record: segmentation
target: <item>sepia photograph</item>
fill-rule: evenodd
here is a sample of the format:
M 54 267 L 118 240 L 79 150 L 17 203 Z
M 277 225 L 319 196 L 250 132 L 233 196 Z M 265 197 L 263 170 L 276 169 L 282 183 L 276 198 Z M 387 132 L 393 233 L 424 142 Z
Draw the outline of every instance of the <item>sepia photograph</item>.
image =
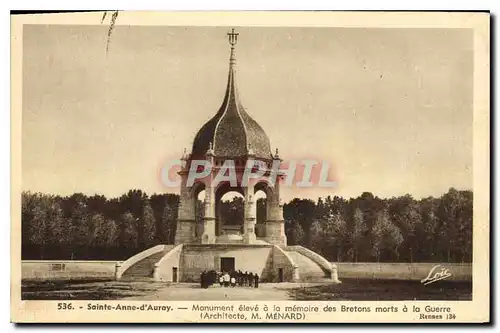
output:
M 477 283 L 483 284 L 488 295 L 489 216 L 487 207 L 489 170 L 484 158 L 489 159 L 489 101 L 477 118 L 477 87 L 490 88 L 487 77 L 477 86 L 477 33 L 473 27 L 448 26 L 278 25 L 239 23 L 190 24 L 152 18 L 149 24 L 130 24 L 130 12 L 111 11 L 84 14 L 86 23 L 70 23 L 72 14 L 40 14 L 20 25 L 19 90 L 19 133 L 19 187 L 13 190 L 19 204 L 17 218 L 13 216 L 13 235 L 19 239 L 18 281 L 12 281 L 22 302 L 55 300 L 59 311 L 140 311 L 157 306 L 167 312 L 184 310 L 169 301 L 188 301 L 185 309 L 196 313 L 198 320 L 233 319 L 228 312 L 221 317 L 202 302 L 237 301 L 259 312 L 250 302 L 283 301 L 305 307 L 322 301 L 321 312 L 402 313 L 402 307 L 385 301 L 429 302 L 421 314 L 413 307 L 413 318 L 422 320 L 455 320 L 455 312 L 444 306 L 449 300 L 465 307 L 476 301 Z M 301 319 L 301 311 L 288 311 L 251 317 L 252 321 Z M 489 15 L 475 14 L 488 27 Z M 47 16 L 57 16 L 60 20 L 51 24 Z M 483 134 L 480 150 L 475 134 Z

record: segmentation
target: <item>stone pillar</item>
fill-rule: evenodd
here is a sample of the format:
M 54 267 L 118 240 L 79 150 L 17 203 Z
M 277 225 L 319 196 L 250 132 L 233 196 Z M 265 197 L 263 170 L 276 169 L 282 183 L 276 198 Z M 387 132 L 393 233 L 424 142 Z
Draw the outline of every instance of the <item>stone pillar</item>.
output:
M 337 265 L 333 264 L 331 266 L 331 281 L 335 283 L 341 283 L 341 282 L 338 277 L 338 269 Z
M 204 208 L 203 227 L 203 233 L 201 239 L 201 244 L 213 244 L 216 242 L 215 225 L 215 199 L 214 188 L 207 185 L 205 192 Z
M 254 200 L 253 193 L 253 187 L 246 187 L 244 191 L 245 191 L 244 224 L 244 229 L 243 240 L 245 244 L 252 244 L 256 243 L 255 225 L 256 223 L 256 204 Z
M 122 263 L 121 262 L 117 262 L 115 265 L 115 280 L 119 280 L 120 279 L 123 272 L 121 272 L 121 267 Z
M 299 267 L 296 265 L 293 266 L 292 278 L 292 282 L 296 282 L 300 281 L 300 278 Z
M 153 280 L 156 282 L 160 282 L 161 280 L 159 276 L 159 266 L 158 262 L 154 264 L 153 276 Z
M 178 212 L 178 217 L 176 233 L 175 238 L 175 244 L 190 243 L 194 242 L 195 238 L 195 234 L 196 220 L 195 210 L 196 198 L 193 198 L 193 194 L 191 193 L 191 189 L 186 187 L 187 179 L 187 173 L 180 173 L 182 179 L 181 184 Z
M 268 212 L 268 216 L 266 222 L 266 241 L 272 244 L 281 245 L 287 245 L 287 241 L 285 233 L 284 221 L 283 214 L 283 204 L 280 197 L 279 182 L 277 181 L 273 190 L 274 191 L 269 191 L 267 202 L 269 206 Z
M 221 270 L 220 256 L 219 254 L 215 254 L 214 257 L 214 266 L 213 266 L 215 271 L 220 272 Z
M 217 237 L 221 235 L 222 234 L 221 229 L 222 231 L 221 220 L 221 206 L 220 201 L 221 203 L 220 195 L 219 198 L 216 194 L 215 199 L 215 204 L 214 202 L 215 208 L 215 236 Z

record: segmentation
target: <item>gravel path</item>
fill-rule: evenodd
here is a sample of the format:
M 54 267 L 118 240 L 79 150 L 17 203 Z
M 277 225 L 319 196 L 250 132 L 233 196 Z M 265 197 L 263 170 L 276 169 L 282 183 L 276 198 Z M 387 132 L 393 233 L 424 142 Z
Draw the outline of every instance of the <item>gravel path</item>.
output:
M 286 300 L 290 299 L 283 283 L 278 290 L 276 284 L 261 284 L 259 288 L 239 287 L 225 287 L 215 286 L 205 289 L 200 288 L 199 284 L 181 283 L 164 287 L 146 295 L 127 298 L 125 300 L 174 300 L 178 301 L 187 300 L 199 300 L 197 301 L 208 300 L 212 301 L 219 300 Z M 293 284 L 296 288 L 298 284 Z

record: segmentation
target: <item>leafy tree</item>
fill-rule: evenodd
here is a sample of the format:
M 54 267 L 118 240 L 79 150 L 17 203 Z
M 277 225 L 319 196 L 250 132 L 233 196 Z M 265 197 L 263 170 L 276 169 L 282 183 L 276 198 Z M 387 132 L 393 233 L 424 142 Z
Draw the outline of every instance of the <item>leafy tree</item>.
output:
M 69 224 L 68 222 L 70 228 L 69 239 L 70 244 L 72 244 L 74 248 L 79 247 L 83 247 L 87 245 L 91 240 L 93 235 L 92 224 L 90 218 L 90 216 L 85 199 L 79 196 L 75 196 L 72 204 L 73 208 L 69 218 Z
M 338 213 L 330 216 L 328 220 L 329 230 L 331 230 L 331 235 L 332 242 L 336 247 L 337 255 L 336 259 L 338 262 L 341 261 L 346 243 L 346 241 L 349 237 L 349 232 L 347 224 L 342 215 Z
M 156 241 L 159 243 L 166 243 L 165 239 L 163 221 L 163 215 L 167 201 L 167 194 L 152 194 L 150 198 L 149 202 L 152 209 L 155 221 L 155 228 L 156 232 L 155 233 Z
M 460 262 L 472 262 L 472 252 L 473 210 L 473 195 L 472 191 L 460 191 L 460 206 L 458 214 L 459 218 L 459 226 L 457 242 L 457 247 L 459 250 L 459 257 Z
M 410 262 L 414 261 L 414 252 L 418 250 L 420 244 L 418 232 L 421 228 L 422 220 L 419 209 L 418 203 L 409 195 L 405 195 L 405 196 L 391 200 L 389 211 L 391 220 L 394 223 L 401 229 L 405 239 L 403 244 Z
M 257 237 L 264 237 L 265 235 L 265 222 L 267 218 L 267 199 L 265 198 L 259 198 L 256 202 L 256 227 L 255 231 Z
M 464 199 L 459 191 L 453 188 L 451 188 L 447 193 L 442 196 L 437 211 L 437 215 L 439 222 L 438 229 L 437 227 L 439 249 L 441 253 L 445 253 L 446 259 L 448 262 L 457 261 L 457 254 L 461 252 L 459 239 L 461 230 L 467 222 L 465 221 L 468 217 L 464 214 L 465 210 L 461 208 L 464 203 Z
M 153 210 L 150 205 L 148 201 L 146 201 L 143 206 L 142 218 L 143 232 L 143 237 L 142 244 L 147 247 L 154 245 L 154 241 L 156 237 L 156 224 Z
M 135 228 L 137 235 L 137 246 L 141 248 L 145 247 L 144 241 L 145 237 L 144 221 L 142 220 L 142 216 L 145 202 L 148 198 L 146 194 L 141 190 L 133 189 L 135 190 L 130 190 L 124 195 L 120 198 L 120 202 L 122 207 L 122 212 L 130 212 L 135 219 Z
M 90 239 L 90 244 L 96 247 L 113 247 L 117 245 L 118 239 L 118 226 L 114 220 L 107 219 L 102 215 L 98 213 L 94 213 L 91 218 L 92 229 L 93 233 Z
M 312 245 L 312 249 L 323 255 L 328 259 L 333 260 L 340 261 L 343 254 L 343 250 L 346 244 L 346 240 L 349 238 L 347 224 L 341 214 L 333 214 L 321 220 L 318 220 L 314 222 L 311 228 L 311 235 L 314 240 Z
M 243 225 L 244 221 L 243 222 L 244 216 L 244 199 L 240 197 L 234 197 L 230 200 L 227 200 L 220 202 L 220 216 L 223 224 L 232 225 Z
M 97 194 L 87 198 L 84 200 L 86 203 L 89 211 L 99 213 L 104 215 L 106 212 L 108 207 L 107 206 L 108 201 L 105 196 Z
M 420 213 L 422 220 L 421 228 L 417 230 L 421 250 L 423 253 L 419 260 L 427 260 L 432 262 L 441 260 L 438 256 L 436 247 L 437 245 L 437 237 L 436 235 L 439 221 L 437 217 L 437 208 L 439 204 L 439 200 L 432 197 L 428 197 L 421 200 L 419 204 Z
M 349 200 L 336 196 L 328 196 L 315 201 L 296 198 L 284 205 L 285 231 L 290 245 L 299 244 L 313 249 L 330 260 L 368 261 L 373 260 L 413 262 L 472 262 L 473 191 L 451 189 L 440 197 L 415 200 L 409 195 L 387 199 L 381 199 L 368 192 Z M 101 195 L 87 196 L 81 193 L 63 197 L 39 193 L 23 192 L 21 196 L 22 259 L 83 259 L 124 260 L 144 248 L 159 243 L 173 243 L 175 239 L 179 196 L 174 194 L 153 194 L 149 199 L 147 194 L 139 190 L 132 190 L 117 198 L 107 198 Z M 234 221 L 234 216 L 239 209 L 237 199 L 227 203 L 226 219 Z M 257 219 L 265 217 L 265 203 L 261 198 L 257 203 Z M 202 203 L 198 200 L 196 212 L 198 221 L 203 217 Z
M 304 242 L 307 247 L 310 247 L 311 243 L 311 227 L 316 217 L 316 207 L 315 202 L 309 199 L 299 199 L 295 198 L 289 203 L 285 205 L 283 211 L 285 220 L 288 220 L 294 223 L 299 223 L 304 233 Z
M 352 220 L 353 220 L 353 224 L 351 234 L 350 232 L 351 238 L 352 250 L 354 262 L 358 262 L 359 255 L 360 251 L 364 244 L 366 240 L 366 234 L 368 230 L 364 218 L 362 211 L 357 207 L 354 212 Z
M 177 225 L 178 214 L 179 196 L 173 195 L 169 195 L 167 198 L 163 213 L 162 219 L 162 223 L 164 232 L 164 241 L 168 244 L 173 244 L 175 240 L 175 236 Z M 195 211 L 199 214 L 203 214 L 202 203 L 198 199 L 197 203 L 198 207 Z M 203 215 L 200 215 L 197 221 L 200 221 Z
M 267 202 L 265 198 L 259 198 L 256 203 L 257 207 L 256 211 L 257 211 L 256 215 L 256 219 L 257 223 L 264 223 L 266 219 L 267 209 Z
M 22 244 L 24 245 L 31 244 L 31 240 L 32 236 L 31 228 L 33 228 L 34 220 L 34 209 L 37 205 L 36 200 L 37 195 L 30 192 L 24 192 L 23 190 L 21 197 L 21 221 L 22 223 L 21 227 L 22 237 Z M 36 235 L 34 238 L 36 239 Z
M 130 190 L 125 194 L 120 197 L 120 201 L 122 208 L 122 213 L 127 211 L 131 213 L 135 217 L 140 217 L 142 214 L 144 202 L 148 199 L 147 195 L 141 190 L 133 189 L 135 190 Z
M 305 238 L 305 234 L 301 226 L 297 221 L 293 221 L 293 222 L 285 224 L 286 230 L 285 229 L 288 242 L 289 245 L 304 245 Z
M 403 237 L 399 228 L 393 223 L 392 223 L 386 210 L 382 210 L 377 214 L 377 218 L 374 225 L 372 229 L 373 240 L 373 244 L 372 251 L 378 262 L 380 261 L 381 255 L 385 251 L 396 255 L 396 258 L 399 258 L 399 254 L 398 249 L 403 241 Z
M 324 216 L 329 216 L 332 214 L 339 214 L 343 215 L 346 214 L 346 207 L 348 202 L 345 199 L 338 196 L 334 196 L 333 199 L 331 196 L 327 196 L 325 200 Z
M 122 219 L 124 234 L 123 240 L 124 242 L 123 246 L 129 248 L 137 248 L 139 244 L 138 239 L 139 238 L 138 231 L 138 220 L 131 212 L 126 212 L 122 215 Z
M 31 198 L 25 197 L 24 217 L 28 216 L 32 219 L 28 229 L 28 236 L 26 237 L 31 243 L 39 246 L 41 259 L 43 259 L 47 245 L 59 243 L 63 241 L 63 233 L 64 227 L 62 210 L 55 198 L 51 196 L 36 195 Z

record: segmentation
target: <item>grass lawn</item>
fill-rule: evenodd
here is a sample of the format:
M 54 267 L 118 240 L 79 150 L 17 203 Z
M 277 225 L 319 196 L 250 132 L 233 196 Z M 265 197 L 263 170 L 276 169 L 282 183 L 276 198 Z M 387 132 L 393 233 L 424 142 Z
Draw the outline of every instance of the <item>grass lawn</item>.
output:
M 110 300 L 149 294 L 161 288 L 164 288 L 169 285 L 165 283 L 145 282 L 123 282 L 111 280 L 64 280 L 44 281 L 34 280 L 22 281 L 22 300 Z
M 368 300 L 472 300 L 472 282 L 454 282 L 442 280 L 425 286 L 418 281 L 353 279 L 344 279 L 341 284 L 307 284 L 283 283 L 261 284 L 258 289 L 232 288 L 222 288 L 212 287 L 207 290 L 196 284 L 175 284 L 147 282 L 79 280 L 67 281 L 22 281 L 22 300 L 110 300 L 127 298 L 131 299 L 158 300 L 240 300 L 244 299 L 253 300 L 313 300 L 317 301 L 336 300 L 351 300 L 355 301 Z
M 472 282 L 455 282 L 442 280 L 425 286 L 418 281 L 394 280 L 345 279 L 343 279 L 341 284 L 335 284 L 296 288 L 289 291 L 291 298 L 297 300 L 352 300 L 356 301 L 369 300 L 472 300 Z

